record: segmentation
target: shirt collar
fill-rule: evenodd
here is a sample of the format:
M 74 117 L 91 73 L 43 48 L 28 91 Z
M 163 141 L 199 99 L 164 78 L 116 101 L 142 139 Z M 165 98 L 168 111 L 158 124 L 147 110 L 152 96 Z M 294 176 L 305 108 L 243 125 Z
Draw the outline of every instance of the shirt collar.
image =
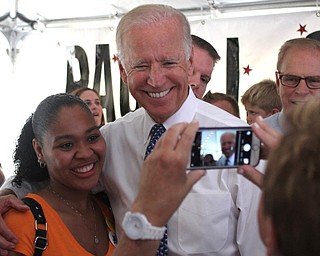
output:
M 286 124 L 287 126 L 286 121 L 287 123 L 286 118 L 284 111 L 283 110 L 283 109 L 282 109 L 279 114 L 279 123 L 282 133 L 287 129 Z
M 172 126 L 177 123 L 184 122 L 190 123 L 193 119 L 197 111 L 199 98 L 198 100 L 189 86 L 189 91 L 187 99 L 185 101 L 178 111 L 167 120 L 164 124 L 165 125 L 166 129 Z
M 235 154 L 234 153 L 228 158 L 229 162 L 230 163 L 234 163 L 235 158 Z
M 193 120 L 196 113 L 198 107 L 198 103 L 199 99 L 197 99 L 193 92 L 191 88 L 189 87 L 188 97 L 178 111 L 167 120 L 163 123 L 164 127 L 167 129 L 177 123 L 183 122 L 187 122 L 189 123 Z M 145 109 L 144 108 L 145 115 L 145 119 L 143 131 L 144 137 L 144 144 L 148 143 L 149 139 L 149 134 L 152 127 L 156 123 L 149 115 Z

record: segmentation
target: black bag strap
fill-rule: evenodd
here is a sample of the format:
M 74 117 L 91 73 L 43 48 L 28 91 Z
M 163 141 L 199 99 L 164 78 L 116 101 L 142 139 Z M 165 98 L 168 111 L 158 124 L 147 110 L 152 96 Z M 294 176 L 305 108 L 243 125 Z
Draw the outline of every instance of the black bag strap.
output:
M 46 239 L 47 227 L 47 223 L 41 205 L 35 200 L 31 198 L 27 197 L 26 197 L 22 199 L 23 202 L 29 206 L 34 216 L 35 220 L 35 228 L 36 232 L 34 244 L 35 249 L 34 254 L 34 256 L 41 256 L 43 252 L 46 248 L 48 244 L 47 237 Z M 41 226 L 46 228 L 45 229 L 41 228 Z

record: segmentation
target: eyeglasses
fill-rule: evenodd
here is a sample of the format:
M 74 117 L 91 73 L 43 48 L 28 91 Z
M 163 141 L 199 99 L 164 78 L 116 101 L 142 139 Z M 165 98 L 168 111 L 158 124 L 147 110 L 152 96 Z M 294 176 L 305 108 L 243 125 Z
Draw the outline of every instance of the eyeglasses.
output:
M 277 73 L 282 85 L 293 88 L 296 87 L 297 87 L 301 80 L 305 80 L 305 82 L 308 88 L 311 89 L 320 89 L 320 76 L 315 76 L 301 77 L 293 75 L 284 75 L 279 72 L 275 72 Z

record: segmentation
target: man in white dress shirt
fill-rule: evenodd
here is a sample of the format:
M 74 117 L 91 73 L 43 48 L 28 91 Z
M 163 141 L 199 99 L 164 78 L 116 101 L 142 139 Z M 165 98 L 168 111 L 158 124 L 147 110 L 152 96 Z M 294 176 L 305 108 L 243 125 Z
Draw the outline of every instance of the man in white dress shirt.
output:
M 225 132 L 227 133 L 222 134 L 220 139 L 221 149 L 221 150 L 223 154 L 219 159 L 217 164 L 221 166 L 230 166 L 234 164 L 235 158 L 234 152 L 235 150 L 235 133 L 229 132 Z
M 142 107 L 134 112 L 130 113 L 114 122 L 102 127 L 101 131 L 106 140 L 108 150 L 102 178 L 101 180 L 108 192 L 116 220 L 119 225 L 122 221 L 123 217 L 130 207 L 136 195 L 140 178 L 140 172 L 149 138 L 150 130 L 155 123 L 163 124 L 166 129 L 179 122 L 190 122 L 195 119 L 199 121 L 200 126 L 246 126 L 244 122 L 230 114 L 201 100 L 197 99 L 188 85 L 188 75 L 192 74 L 192 60 L 193 55 L 189 24 L 184 15 L 168 6 L 156 5 L 143 5 L 129 12 L 121 20 L 117 29 L 117 45 L 119 53 L 119 65 L 123 81 L 127 84 L 132 95 Z M 197 183 L 168 223 L 168 237 L 169 255 L 223 255 L 227 256 L 236 255 L 264 255 L 264 248 L 259 237 L 256 217 L 259 194 L 259 190 L 247 180 L 237 174 L 234 169 L 224 170 L 208 170 L 206 175 Z
M 286 116 L 298 106 L 304 105 L 304 104 L 312 99 L 320 97 L 320 41 L 308 38 L 295 38 L 286 41 L 280 48 L 278 55 L 276 77 L 277 91 L 280 97 L 283 107 L 281 111 L 264 119 L 264 123 L 260 120 L 256 121 L 259 126 L 253 127 L 254 133 L 261 135 L 262 141 L 269 140 L 274 144 L 278 141 L 281 135 L 286 133 Z M 244 166 L 240 168 L 240 172 L 255 183 L 261 186 L 262 174 L 252 166 Z M 272 130 L 267 126 L 271 126 Z

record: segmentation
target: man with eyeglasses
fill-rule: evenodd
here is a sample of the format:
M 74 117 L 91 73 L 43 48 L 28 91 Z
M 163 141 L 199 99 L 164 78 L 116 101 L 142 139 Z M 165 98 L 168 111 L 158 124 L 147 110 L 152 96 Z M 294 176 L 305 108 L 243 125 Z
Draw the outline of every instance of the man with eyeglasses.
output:
M 282 111 L 271 116 L 265 119 L 265 122 L 283 134 L 285 130 L 285 117 L 289 111 L 293 109 L 296 105 L 300 105 L 306 103 L 310 99 L 320 95 L 320 43 L 319 41 L 307 38 L 295 38 L 297 39 L 292 39 L 285 42 L 280 49 L 278 57 L 276 76 L 277 91 L 280 97 L 283 106 Z
M 277 113 L 262 120 L 259 118 L 253 126 L 253 130 L 257 136 L 261 139 L 265 146 L 263 150 L 263 159 L 267 158 L 268 152 L 275 148 L 282 134 L 286 133 L 286 117 L 296 106 L 304 104 L 311 99 L 316 97 L 320 99 L 320 41 L 307 38 L 296 38 L 287 41 L 282 45 L 279 51 L 278 56 L 276 76 L 276 81 L 277 91 L 280 97 L 282 104 L 282 111 Z M 262 185 L 263 176 L 255 167 L 249 166 L 241 166 L 237 171 L 256 184 Z

